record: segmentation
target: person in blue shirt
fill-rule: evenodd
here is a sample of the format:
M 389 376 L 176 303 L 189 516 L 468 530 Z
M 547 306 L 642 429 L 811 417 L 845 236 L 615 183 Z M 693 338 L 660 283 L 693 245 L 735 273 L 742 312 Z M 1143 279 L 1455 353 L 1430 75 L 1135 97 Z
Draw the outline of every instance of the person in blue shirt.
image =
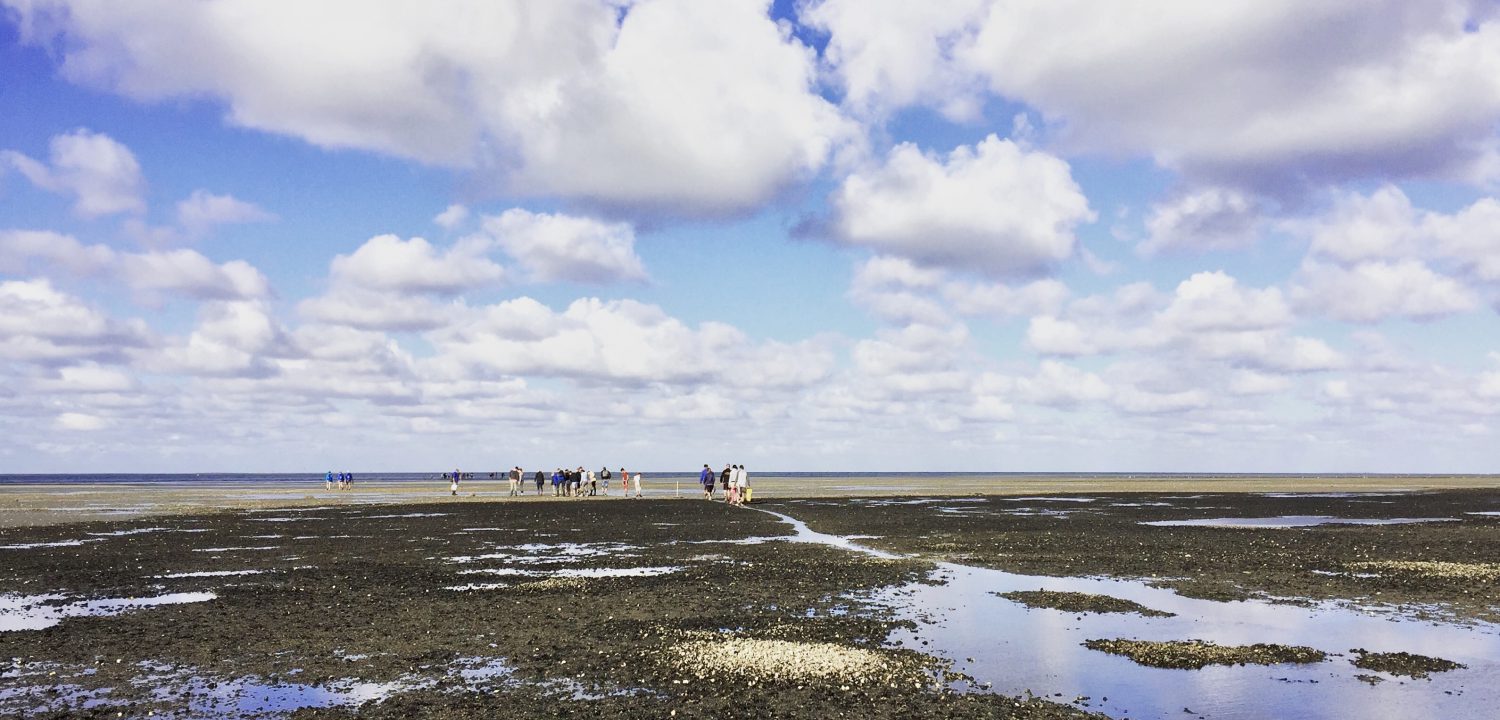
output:
M 325 478 L 325 488 L 329 490 L 333 490 L 333 483 L 334 479 L 332 471 L 327 471 Z
M 704 464 L 699 477 L 699 482 L 703 489 L 705 499 L 709 500 L 713 500 L 713 494 L 715 477 L 713 472 L 707 464 Z

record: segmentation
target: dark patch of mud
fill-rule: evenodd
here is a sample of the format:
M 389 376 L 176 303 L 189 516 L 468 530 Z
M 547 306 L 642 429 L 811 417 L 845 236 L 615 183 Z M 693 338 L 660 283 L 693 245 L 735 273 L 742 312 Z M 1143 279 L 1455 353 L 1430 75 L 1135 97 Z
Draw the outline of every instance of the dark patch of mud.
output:
M 1500 490 L 1459 490 L 1387 495 L 1324 497 L 1226 493 L 1204 494 L 1187 499 L 1144 493 L 1090 494 L 1091 503 L 1071 502 L 1062 496 L 1021 501 L 1003 497 L 962 498 L 963 513 L 940 512 L 944 501 L 916 504 L 854 502 L 830 499 L 812 503 L 780 501 L 769 505 L 802 519 L 815 531 L 844 535 L 879 533 L 862 543 L 883 550 L 1032 575 L 1136 577 L 1191 597 L 1222 601 L 1256 598 L 1338 600 L 1392 606 L 1412 616 L 1500 621 L 1500 572 L 1487 572 L 1500 554 L 1500 517 L 1468 514 L 1500 508 Z M 1287 515 L 1324 515 L 1348 518 L 1458 518 L 1454 522 L 1376 525 L 1332 525 L 1290 528 L 1160 527 L 1141 525 L 1144 521 L 1231 517 L 1272 517 Z M 1486 572 L 1447 572 L 1456 568 L 1485 568 Z
M 1083 644 L 1090 649 L 1127 657 L 1138 664 L 1153 667 L 1175 669 L 1199 669 L 1209 665 L 1243 665 L 1247 664 L 1268 665 L 1287 663 L 1308 664 L 1326 660 L 1326 653 L 1309 647 L 1272 644 L 1257 644 L 1242 646 L 1224 646 L 1201 640 L 1171 641 L 1149 641 L 1118 639 L 1090 639 Z
M 1105 595 L 1076 592 L 1036 590 L 1034 591 L 1015 591 L 995 594 L 999 596 L 1030 607 L 1055 609 L 1073 613 L 1133 613 L 1149 617 L 1174 617 L 1174 613 L 1155 610 L 1135 602 Z
M 164 528 L 75 546 L 7 551 L 0 566 L 0 593 L 35 595 L 56 591 L 73 598 L 153 596 L 165 592 L 214 591 L 215 601 L 140 610 L 113 617 L 76 617 L 44 630 L 0 632 L 0 657 L 16 659 L 0 676 L 0 714 L 33 717 L 258 716 L 412 718 L 549 717 L 786 717 L 1079 718 L 1088 714 L 1056 703 L 950 691 L 939 667 L 919 682 L 912 670 L 932 659 L 883 646 L 895 623 L 885 611 L 850 597 L 925 578 L 932 566 L 921 560 L 880 560 L 821 545 L 781 542 L 736 545 L 732 540 L 789 534 L 789 527 L 771 516 L 715 503 L 663 500 L 541 503 L 457 503 L 422 506 L 437 515 L 405 516 L 391 507 L 309 509 L 275 528 L 287 537 L 252 541 L 275 550 L 244 550 L 247 536 L 266 534 L 266 513 L 180 515 L 143 521 L 46 526 L 0 531 L 0 544 L 58 541 L 147 526 Z M 687 637 L 783 639 L 868 652 L 897 661 L 890 673 L 856 685 L 842 679 L 685 673 L 673 650 Z M 249 679 L 271 685 L 328 688 L 380 683 L 391 688 L 363 705 L 358 694 L 339 699 L 345 706 L 268 708 L 231 702 L 206 707 L 192 705 L 198 688 L 235 687 Z M 597 568 L 680 567 L 667 574 L 578 578 L 544 574 L 558 566 Z M 506 682 L 478 687 L 458 677 L 460 667 L 476 658 L 504 662 Z M 186 668 L 194 680 L 188 685 L 152 681 L 150 667 Z M 245 569 L 266 571 L 247 576 L 158 576 Z M 43 693 L 23 702 L 5 704 L 6 691 Z M 541 572 L 516 576 L 474 574 L 474 570 Z M 590 549 L 582 560 L 568 554 L 569 549 Z
M 1433 672 L 1444 672 L 1465 668 L 1465 665 L 1444 659 L 1405 652 L 1383 653 L 1370 652 L 1363 649 L 1351 649 L 1351 653 L 1357 656 L 1351 659 L 1351 663 L 1358 668 L 1418 679 L 1425 679 Z

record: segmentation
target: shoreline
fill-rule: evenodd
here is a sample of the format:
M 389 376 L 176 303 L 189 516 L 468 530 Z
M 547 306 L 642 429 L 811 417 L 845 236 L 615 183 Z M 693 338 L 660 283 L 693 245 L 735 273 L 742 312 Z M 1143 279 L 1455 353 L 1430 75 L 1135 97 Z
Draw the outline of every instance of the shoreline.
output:
M 1416 492 L 1469 489 L 1500 489 L 1500 475 L 1271 476 L 1150 476 L 1135 478 L 1112 475 L 1037 476 L 919 474 L 815 478 L 768 474 L 751 476 L 757 502 L 795 498 L 1011 496 L 1063 494 L 1259 493 Z M 325 490 L 321 482 L 288 488 L 285 482 L 240 481 L 219 483 L 206 482 L 102 483 L 0 483 L 0 528 L 225 511 L 327 505 L 421 505 L 454 501 L 444 481 L 410 481 L 360 480 L 352 490 Z M 549 486 L 540 497 L 532 490 L 519 497 L 509 497 L 507 482 L 487 479 L 463 482 L 457 501 L 470 502 L 596 501 L 623 498 L 617 485 L 608 496 L 588 498 L 553 497 Z M 698 485 L 688 480 L 656 480 L 647 474 L 646 497 L 699 499 Z

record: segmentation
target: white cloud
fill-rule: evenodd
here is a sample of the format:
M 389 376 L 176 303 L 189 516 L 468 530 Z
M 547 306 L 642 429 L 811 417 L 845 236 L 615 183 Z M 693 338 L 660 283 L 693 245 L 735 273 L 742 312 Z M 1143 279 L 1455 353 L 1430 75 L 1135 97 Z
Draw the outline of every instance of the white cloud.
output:
M 66 412 L 57 416 L 53 425 L 57 430 L 72 431 L 93 431 L 102 429 L 111 424 L 106 420 L 98 416 L 84 413 Z
M 942 325 L 950 322 L 949 313 L 930 295 L 946 282 L 945 272 L 939 270 L 920 267 L 904 259 L 878 255 L 867 260 L 856 269 L 848 295 L 851 300 L 886 321 L 899 324 L 919 323 L 929 325 Z
M 119 276 L 128 286 L 142 293 L 174 292 L 200 299 L 222 300 L 263 298 L 270 293 L 269 282 L 262 273 L 245 261 L 237 260 L 217 264 L 193 250 L 180 249 L 173 251 L 121 254 L 119 265 Z
M 1451 215 L 1429 213 L 1424 217 L 1423 228 L 1434 241 L 1433 253 L 1456 263 L 1462 271 L 1483 282 L 1500 284 L 1500 201 L 1488 196 Z
M 695 329 L 666 314 L 658 307 L 629 300 L 578 299 L 559 313 L 532 299 L 523 297 L 474 310 L 441 329 L 429 333 L 428 338 L 443 359 L 474 371 L 500 372 L 509 375 L 534 375 L 630 383 L 696 384 L 713 381 L 737 384 L 734 379 L 767 359 L 741 331 L 722 323 L 706 322 Z M 785 362 L 808 361 L 821 370 L 809 375 L 815 378 L 827 370 L 826 352 L 814 346 L 780 346 Z M 789 369 L 775 373 L 783 382 L 798 375 Z
M 766 0 L 738 0 L 708 4 L 685 0 L 644 0 L 624 5 L 592 0 L 564 0 L 539 4 L 475 0 L 442 8 L 419 2 L 264 5 L 254 0 L 219 0 L 184 6 L 171 2 L 102 3 L 85 0 L 34 0 L 18 7 L 24 41 L 61 47 L 65 77 L 147 101 L 208 97 L 224 102 L 229 123 L 289 135 L 326 147 L 371 150 L 443 165 L 494 171 L 513 192 L 578 196 L 606 204 L 696 212 L 727 212 L 752 208 L 785 186 L 817 170 L 852 127 L 816 91 L 815 55 L 770 18 Z
M 1102 401 L 1110 397 L 1113 391 L 1107 383 L 1098 375 L 1061 362 L 1048 360 L 1042 362 L 1034 375 L 1017 379 L 1016 384 L 1018 395 L 1027 401 L 1039 405 L 1069 407 L 1088 402 Z
M 831 33 L 824 56 L 838 71 L 838 79 L 844 87 L 846 105 L 863 114 L 882 114 L 906 105 L 919 103 L 936 107 L 951 119 L 968 120 L 975 117 L 981 105 L 982 83 L 957 66 L 952 55 L 954 46 L 985 5 L 985 0 L 939 0 L 917 3 L 900 0 L 831 0 L 809 4 L 802 12 L 802 22 Z
M 445 250 L 440 250 L 421 237 L 404 240 L 390 234 L 372 237 L 351 254 L 335 256 L 331 264 L 330 275 L 335 286 L 365 289 L 378 292 L 456 294 L 475 287 L 495 283 L 503 277 L 504 269 L 487 257 L 492 245 L 487 238 L 473 236 L 462 239 Z
M 100 365 L 95 363 L 59 367 L 47 377 L 40 378 L 33 383 L 33 388 L 39 392 L 71 394 L 80 393 L 113 393 L 126 392 L 136 389 L 138 385 L 134 377 L 119 369 Z
M 1347 322 L 1372 323 L 1395 317 L 1424 320 L 1476 309 L 1481 304 L 1475 294 L 1454 279 L 1434 272 L 1419 260 L 1405 260 L 1397 262 L 1367 261 L 1348 267 L 1311 261 L 1304 263 L 1295 282 L 1293 294 L 1303 311 Z
M 46 364 L 59 364 L 85 360 L 119 360 L 127 350 L 146 346 L 151 335 L 141 321 L 117 322 L 88 306 L 78 299 L 55 289 L 47 279 L 37 280 L 0 282 L 0 357 Z
M 365 330 L 412 331 L 430 330 L 446 325 L 466 307 L 461 300 L 442 303 L 425 296 L 378 292 L 366 289 L 338 287 L 323 295 L 306 299 L 298 304 L 297 311 L 303 317 L 316 322 Z
M 893 149 L 883 166 L 850 174 L 831 198 L 835 216 L 831 228 L 838 239 L 910 259 L 924 265 L 960 268 L 1006 277 L 1040 272 L 1072 256 L 1075 226 L 1094 217 L 1066 162 L 1042 152 L 1029 150 L 993 135 L 974 146 L 959 146 L 944 159 L 924 154 L 914 145 L 903 143 Z
M 0 230 L 0 271 L 19 273 L 41 263 L 75 276 L 101 276 L 120 281 L 149 301 L 154 301 L 160 293 L 173 293 L 197 299 L 218 300 L 262 298 L 270 294 L 269 281 L 259 270 L 242 260 L 234 260 L 219 264 L 193 250 L 153 251 L 140 253 L 118 252 L 104 245 L 84 245 L 71 236 L 48 231 Z
M 469 210 L 465 205 L 459 204 L 450 204 L 446 209 L 433 218 L 433 222 L 446 230 L 453 230 L 467 220 L 470 214 Z
M 197 237 L 206 234 L 218 225 L 272 221 L 276 217 L 254 204 L 240 200 L 228 194 L 218 195 L 199 189 L 177 204 L 176 213 L 178 223 L 190 236 Z
M 1071 294 L 1066 284 L 1054 279 L 1048 278 L 1017 286 L 994 283 L 950 283 L 943 288 L 943 294 L 959 313 L 974 316 L 1007 317 L 1058 313 Z
M 200 309 L 198 325 L 187 337 L 161 349 L 154 365 L 158 370 L 195 375 L 233 377 L 264 377 L 277 373 L 277 367 L 271 359 L 289 353 L 292 347 L 287 332 L 271 317 L 268 307 L 262 302 L 252 301 L 208 302 Z
M 484 219 L 483 226 L 486 232 L 535 279 L 546 282 L 560 281 L 598 284 L 647 279 L 646 271 L 634 249 L 635 237 L 633 229 L 626 223 L 606 223 L 594 219 L 560 214 L 533 213 L 517 208 Z
M 1338 195 L 1330 211 L 1319 217 L 1286 223 L 1285 227 L 1310 239 L 1310 251 L 1319 256 L 1345 263 L 1355 263 L 1367 260 L 1412 257 L 1422 250 L 1419 214 L 1405 194 L 1398 187 L 1387 185 L 1366 197 L 1352 192 Z
M 1402 0 L 1331 0 L 1314 4 L 1292 0 L 1216 2 L 1137 0 L 1100 5 L 1086 0 L 993 0 L 982 3 L 930 3 L 905 13 L 904 22 L 875 26 L 882 14 L 838 0 L 815 6 L 811 16 L 832 32 L 830 60 L 853 98 L 888 96 L 892 103 L 916 102 L 942 107 L 972 83 L 984 82 L 992 93 L 1037 107 L 1075 148 L 1151 153 L 1159 163 L 1208 178 L 1275 189 L 1277 183 L 1436 174 L 1471 178 L 1494 169 L 1495 121 L 1500 111 L 1500 22 L 1487 4 L 1473 0 L 1442 0 L 1417 6 Z
M 1159 316 L 1159 320 L 1177 330 L 1187 332 L 1255 330 L 1285 326 L 1292 321 L 1292 314 L 1279 289 L 1273 288 L 1255 289 L 1241 288 L 1235 279 L 1221 271 L 1196 273 L 1178 285 L 1171 303 Z
M 1238 191 L 1221 188 L 1206 188 L 1187 193 L 1168 202 L 1153 205 L 1150 216 L 1146 220 L 1147 237 L 1137 249 L 1147 254 L 1171 250 L 1221 250 L 1248 247 L 1257 239 L 1261 224 L 1260 210 L 1253 199 Z
M 74 212 L 87 218 L 124 212 L 144 212 L 145 182 L 138 162 L 129 149 L 109 136 L 80 128 L 71 133 L 54 136 L 51 140 L 49 162 L 43 163 L 13 150 L 0 152 L 0 159 L 13 167 L 38 187 L 74 197 Z
M 115 252 L 104 245 L 84 245 L 71 236 L 50 231 L 18 230 L 0 230 L 0 273 L 21 274 L 30 271 L 35 261 L 52 265 L 75 275 L 88 275 L 98 272 L 112 264 L 116 257 Z
M 1237 395 L 1259 395 L 1283 392 L 1291 387 L 1291 382 L 1283 376 L 1242 369 L 1232 373 L 1228 387 L 1230 392 Z

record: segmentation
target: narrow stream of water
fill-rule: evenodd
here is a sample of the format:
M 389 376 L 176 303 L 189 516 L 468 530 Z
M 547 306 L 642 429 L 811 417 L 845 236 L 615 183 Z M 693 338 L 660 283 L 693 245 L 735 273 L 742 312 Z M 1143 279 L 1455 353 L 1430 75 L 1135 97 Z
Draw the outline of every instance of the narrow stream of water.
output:
M 943 584 L 917 583 L 885 591 L 876 596 L 916 629 L 895 631 L 890 639 L 904 647 L 944 657 L 991 691 L 1009 695 L 1032 693 L 1066 703 L 1086 695 L 1088 708 L 1121 718 L 1293 718 L 1346 717 L 1403 719 L 1500 717 L 1500 628 L 1487 624 L 1471 626 L 1423 622 L 1325 604 L 1310 608 L 1259 601 L 1219 602 L 1188 598 L 1141 582 L 1095 578 L 1030 576 L 942 562 L 929 579 Z M 1137 665 L 1129 659 L 1083 648 L 1083 641 L 1097 638 L 1160 640 L 1204 639 L 1222 644 L 1274 643 L 1312 646 L 1331 654 L 1327 662 L 1308 665 L 1212 666 L 1199 670 L 1158 669 Z M 995 593 L 1038 589 L 1104 594 L 1177 615 L 1163 618 L 1126 614 L 1079 614 L 1047 609 L 1030 609 Z M 1408 652 L 1445 658 L 1469 666 L 1424 680 L 1384 676 L 1386 681 L 1371 686 L 1355 675 L 1381 675 L 1353 667 L 1349 651 L 1355 647 L 1378 652 Z M 797 530 L 791 541 L 818 543 L 884 557 L 894 555 L 860 546 L 848 538 L 817 533 L 792 517 L 772 512 Z

